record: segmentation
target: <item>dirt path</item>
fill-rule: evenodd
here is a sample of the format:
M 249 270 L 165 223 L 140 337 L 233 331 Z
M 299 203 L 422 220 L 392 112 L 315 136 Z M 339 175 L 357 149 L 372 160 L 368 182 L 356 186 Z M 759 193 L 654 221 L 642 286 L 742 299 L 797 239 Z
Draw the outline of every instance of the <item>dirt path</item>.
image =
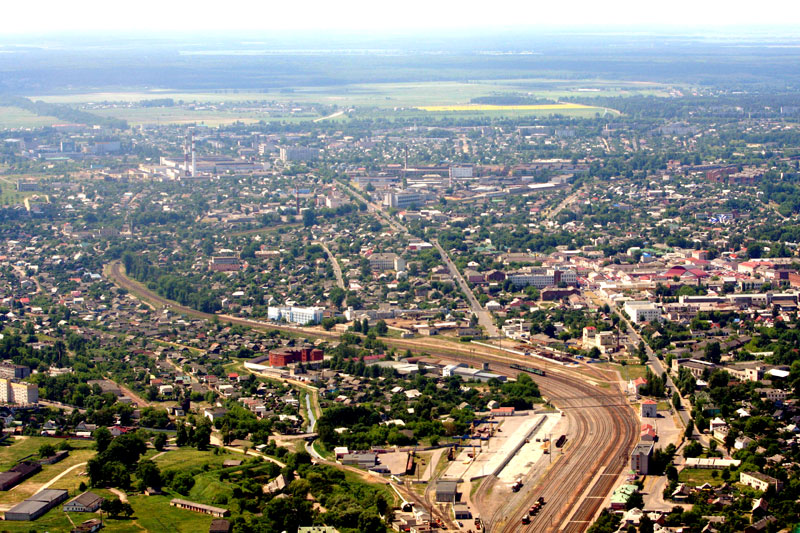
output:
M 87 464 L 86 462 L 82 462 L 72 466 L 56 476 L 46 483 L 39 488 L 36 493 L 38 493 L 48 488 L 69 473 L 74 470 Z
M 120 389 L 126 396 L 130 397 L 137 406 L 142 407 L 147 407 L 151 405 L 151 404 L 142 398 L 127 387 L 121 384 L 117 384 Z
M 120 501 L 124 502 L 128 502 L 128 499 L 127 494 L 120 490 L 115 488 L 109 488 L 108 490 L 119 497 Z

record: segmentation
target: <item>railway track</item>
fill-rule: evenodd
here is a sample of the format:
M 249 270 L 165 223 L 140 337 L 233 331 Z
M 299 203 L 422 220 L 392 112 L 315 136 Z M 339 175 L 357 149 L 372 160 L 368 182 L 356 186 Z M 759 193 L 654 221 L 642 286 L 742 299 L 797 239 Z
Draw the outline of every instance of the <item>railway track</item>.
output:
M 489 531 L 585 531 L 605 498 L 627 465 L 628 456 L 638 436 L 638 423 L 631 409 L 619 393 L 586 383 L 587 378 L 603 383 L 613 378 L 613 374 L 586 364 L 581 365 L 582 376 L 571 369 L 543 364 L 538 360 L 487 349 L 448 347 L 428 341 L 382 338 L 383 343 L 397 348 L 424 351 L 456 361 L 470 363 L 489 362 L 491 370 L 507 376 L 516 376 L 520 371 L 510 368 L 511 364 L 523 361 L 528 365 L 546 369 L 547 375 L 534 377 L 544 395 L 555 405 L 563 410 L 571 428 L 568 442 L 561 456 L 538 484 L 529 487 L 529 483 L 486 522 Z M 143 285 L 130 279 L 123 273 L 119 261 L 109 264 L 109 273 L 114 282 L 143 300 L 185 315 L 209 320 L 213 319 L 260 329 L 279 330 L 314 337 L 333 340 L 340 337 L 335 333 L 271 324 L 249 319 L 199 312 L 161 297 Z M 520 523 L 521 516 L 540 495 L 547 501 L 541 511 L 526 526 Z M 485 482 L 472 500 L 479 502 Z M 419 498 L 418 504 L 425 504 L 425 499 Z M 434 516 L 442 513 L 434 509 Z
M 535 377 L 540 389 L 556 404 L 563 409 L 570 424 L 569 439 L 556 463 L 537 484 L 528 484 L 495 512 L 488 522 L 488 531 L 560 531 L 581 532 L 587 529 L 603 501 L 627 465 L 628 454 L 638 435 L 638 425 L 629 406 L 613 399 L 613 393 L 608 393 L 613 401 L 602 404 L 595 404 L 585 398 L 596 397 L 598 388 L 560 376 Z M 540 496 L 547 502 L 526 526 L 520 520 L 531 504 Z M 513 376 L 516 370 L 497 364 L 492 366 L 494 371 Z

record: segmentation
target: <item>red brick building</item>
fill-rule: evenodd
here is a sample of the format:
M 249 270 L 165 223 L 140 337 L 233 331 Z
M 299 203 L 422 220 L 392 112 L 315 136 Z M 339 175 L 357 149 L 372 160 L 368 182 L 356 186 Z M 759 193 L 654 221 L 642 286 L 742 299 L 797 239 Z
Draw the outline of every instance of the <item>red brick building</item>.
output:
M 304 362 L 302 363 L 322 361 L 324 353 L 321 349 L 309 347 L 301 347 L 297 348 L 287 347 L 283 347 L 269 352 L 269 366 L 276 367 L 286 366 L 293 363 Z

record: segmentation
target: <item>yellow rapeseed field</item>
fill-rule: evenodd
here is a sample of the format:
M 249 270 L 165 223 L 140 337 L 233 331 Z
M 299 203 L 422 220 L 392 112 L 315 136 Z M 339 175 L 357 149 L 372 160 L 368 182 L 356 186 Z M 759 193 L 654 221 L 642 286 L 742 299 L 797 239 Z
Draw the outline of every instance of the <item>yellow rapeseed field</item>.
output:
M 425 111 L 436 112 L 469 111 L 505 111 L 546 110 L 591 109 L 594 107 L 580 104 L 570 103 L 558 103 L 556 104 L 526 105 L 494 105 L 476 104 L 454 105 L 428 106 L 422 106 L 417 108 Z

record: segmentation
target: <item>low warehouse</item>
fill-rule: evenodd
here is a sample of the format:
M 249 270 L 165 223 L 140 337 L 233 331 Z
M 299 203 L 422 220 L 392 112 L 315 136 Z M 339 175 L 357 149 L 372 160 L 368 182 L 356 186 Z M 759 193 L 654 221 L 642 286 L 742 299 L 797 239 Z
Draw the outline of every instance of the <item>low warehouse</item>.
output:
M 5 520 L 14 521 L 30 521 L 35 520 L 46 513 L 54 507 L 67 499 L 69 493 L 65 490 L 57 489 L 45 489 L 23 501 L 5 512 Z

